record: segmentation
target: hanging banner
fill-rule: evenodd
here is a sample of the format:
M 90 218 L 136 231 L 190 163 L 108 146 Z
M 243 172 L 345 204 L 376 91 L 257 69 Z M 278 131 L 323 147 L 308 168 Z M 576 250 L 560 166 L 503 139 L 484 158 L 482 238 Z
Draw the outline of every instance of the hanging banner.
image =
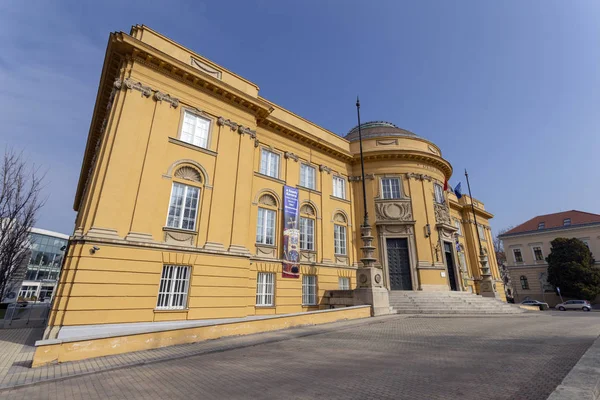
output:
M 282 278 L 299 278 L 299 246 L 300 232 L 298 228 L 298 200 L 299 194 L 297 188 L 284 186 L 283 201 L 283 215 L 284 219 L 283 240 L 283 267 Z

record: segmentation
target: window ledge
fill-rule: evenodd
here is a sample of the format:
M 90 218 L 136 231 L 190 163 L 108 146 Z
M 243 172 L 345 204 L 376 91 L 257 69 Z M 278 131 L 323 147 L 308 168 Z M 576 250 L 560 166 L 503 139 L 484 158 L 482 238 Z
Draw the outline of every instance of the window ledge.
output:
M 350 200 L 349 200 L 332 195 L 330 195 L 330 198 L 334 200 L 340 201 L 348 204 L 351 204 Z
M 168 139 L 169 143 L 171 143 L 185 147 L 189 148 L 193 150 L 199 151 L 212 156 L 217 156 L 218 153 L 214 151 L 186 142 L 176 138 L 170 137 Z
M 266 175 L 259 172 L 254 172 L 254 176 L 255 176 L 267 179 L 278 183 L 285 184 L 287 183 L 283 180 Z
M 301 185 L 297 185 L 296 188 L 302 190 L 303 190 L 316 194 L 321 195 L 322 193 L 322 192 L 315 189 L 309 188 Z
M 259 243 L 255 243 L 256 248 L 257 247 L 272 248 L 274 249 L 278 247 L 275 245 L 265 244 Z
M 276 309 L 276 306 L 274 305 L 255 305 L 255 308 L 262 309 Z
M 175 313 L 186 312 L 186 314 L 189 310 L 189 308 L 186 308 L 182 309 L 153 309 L 154 313 Z
M 193 230 L 189 230 L 177 228 L 168 227 L 164 226 L 166 227 L 163 227 L 163 231 L 166 231 L 175 232 L 193 235 L 197 235 L 198 234 L 197 231 Z

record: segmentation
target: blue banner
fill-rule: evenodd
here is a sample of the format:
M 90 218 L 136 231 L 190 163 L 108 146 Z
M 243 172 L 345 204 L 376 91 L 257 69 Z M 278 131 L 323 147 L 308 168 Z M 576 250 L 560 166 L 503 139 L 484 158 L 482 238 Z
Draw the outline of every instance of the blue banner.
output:
M 284 220 L 283 239 L 283 268 L 282 277 L 287 278 L 299 278 L 299 242 L 300 234 L 298 226 L 299 224 L 298 208 L 299 202 L 299 193 L 297 188 L 284 186 L 283 201 L 283 216 Z

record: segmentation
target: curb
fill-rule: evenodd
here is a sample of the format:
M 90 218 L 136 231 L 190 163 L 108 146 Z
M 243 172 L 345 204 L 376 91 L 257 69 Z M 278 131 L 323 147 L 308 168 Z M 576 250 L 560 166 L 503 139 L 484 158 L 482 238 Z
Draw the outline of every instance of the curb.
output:
M 600 337 L 598 337 L 560 384 L 550 395 L 547 400 L 596 400 L 600 399 Z

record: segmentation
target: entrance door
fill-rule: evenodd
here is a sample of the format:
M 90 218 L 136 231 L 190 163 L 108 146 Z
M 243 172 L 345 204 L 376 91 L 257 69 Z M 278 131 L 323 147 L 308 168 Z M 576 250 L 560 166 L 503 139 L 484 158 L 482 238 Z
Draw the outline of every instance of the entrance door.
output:
M 450 286 L 452 291 L 458 291 L 458 288 L 456 278 L 456 273 L 455 269 L 453 253 L 452 248 L 452 244 L 449 242 L 444 242 L 444 247 L 446 263 L 447 268 L 448 272 L 448 277 L 450 282 Z
M 386 238 L 388 264 L 391 290 L 413 290 L 412 285 L 408 244 L 408 239 L 404 238 Z

